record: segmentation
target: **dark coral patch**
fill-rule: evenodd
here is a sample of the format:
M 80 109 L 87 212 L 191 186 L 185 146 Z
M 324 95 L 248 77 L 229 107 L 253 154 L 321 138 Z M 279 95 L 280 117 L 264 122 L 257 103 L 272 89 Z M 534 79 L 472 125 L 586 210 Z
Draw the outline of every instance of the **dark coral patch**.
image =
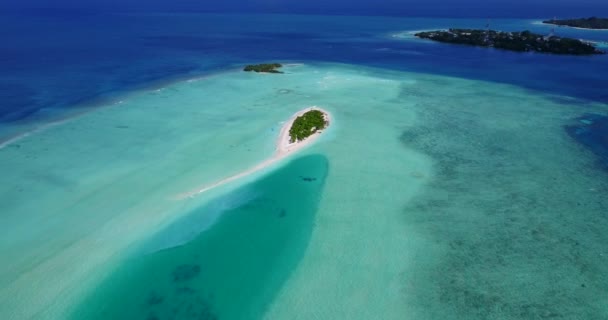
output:
M 164 298 L 157 293 L 153 291 L 151 292 L 150 292 L 146 301 L 148 305 L 156 305 L 161 304 L 164 300 Z
M 186 287 L 180 287 L 176 289 L 176 292 L 179 294 L 192 294 L 196 293 L 196 290 L 192 288 Z
M 178 266 L 173 270 L 172 274 L 174 283 L 175 282 L 181 282 L 190 280 L 198 276 L 200 272 L 200 266 L 198 265 L 185 264 L 183 265 Z

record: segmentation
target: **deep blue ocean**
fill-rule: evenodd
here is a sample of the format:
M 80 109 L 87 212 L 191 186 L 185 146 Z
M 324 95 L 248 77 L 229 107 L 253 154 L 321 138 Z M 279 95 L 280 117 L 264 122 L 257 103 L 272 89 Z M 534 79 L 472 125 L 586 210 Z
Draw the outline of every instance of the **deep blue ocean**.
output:
M 391 35 L 401 31 L 455 27 L 484 28 L 488 22 L 493 30 L 532 30 L 546 35 L 551 31 L 551 26 L 534 24 L 535 19 L 406 18 L 402 17 L 287 15 L 275 14 L 122 13 L 103 13 L 39 10 L 31 12 L 3 14 L 0 20 L 0 99 L 0 125 L 38 123 L 59 118 L 65 113 L 115 100 L 132 91 L 181 79 L 213 73 L 250 63 L 274 60 L 302 62 L 334 62 L 444 75 L 512 84 L 546 93 L 578 99 L 580 104 L 591 102 L 608 103 L 608 56 L 579 57 L 517 53 L 473 47 L 433 45 L 419 41 L 396 41 Z M 558 35 L 608 43 L 608 31 L 588 31 L 557 27 Z M 595 137 L 586 145 L 593 145 L 597 153 L 608 153 L 606 138 Z M 0 137 L 4 140 L 16 134 L 14 130 Z
M 41 13 L 4 14 L 0 19 L 0 70 L 0 123 L 27 121 L 57 115 L 61 110 L 83 107 L 108 99 L 114 99 L 132 90 L 180 78 L 215 72 L 250 62 L 268 61 L 273 59 L 300 61 L 328 61 L 405 70 L 508 83 L 536 90 L 575 97 L 584 101 L 608 102 L 608 56 L 572 57 L 514 53 L 470 47 L 433 45 L 416 41 L 396 41 L 389 36 L 398 31 L 452 27 L 485 27 L 487 19 L 447 19 L 344 16 L 201 14 L 145 14 Z M 550 27 L 530 24 L 532 20 L 490 20 L 491 28 L 508 30 L 529 29 L 548 34 Z M 558 28 L 558 34 L 593 40 L 608 41 L 608 32 Z

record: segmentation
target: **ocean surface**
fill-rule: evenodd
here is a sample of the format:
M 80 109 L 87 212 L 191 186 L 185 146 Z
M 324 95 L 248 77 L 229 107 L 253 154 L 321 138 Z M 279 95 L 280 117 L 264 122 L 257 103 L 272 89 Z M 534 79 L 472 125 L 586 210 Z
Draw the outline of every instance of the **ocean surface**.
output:
M 411 31 L 455 27 L 484 28 L 488 20 L 343 16 L 137 13 L 71 14 L 0 14 L 0 224 L 0 318 L 12 319 L 607 319 L 608 311 L 608 55 L 584 57 L 533 54 L 433 43 L 412 38 Z M 332 112 L 333 123 L 312 146 L 248 177 L 191 197 L 182 196 L 253 167 L 273 155 L 279 129 L 292 114 L 312 105 Z M 499 19 L 488 21 L 494 30 L 532 30 L 547 35 L 553 27 L 539 24 L 539 20 Z M 555 27 L 556 34 L 590 40 L 608 48 L 608 32 Z M 251 74 L 240 71 L 244 63 L 283 62 L 285 74 Z

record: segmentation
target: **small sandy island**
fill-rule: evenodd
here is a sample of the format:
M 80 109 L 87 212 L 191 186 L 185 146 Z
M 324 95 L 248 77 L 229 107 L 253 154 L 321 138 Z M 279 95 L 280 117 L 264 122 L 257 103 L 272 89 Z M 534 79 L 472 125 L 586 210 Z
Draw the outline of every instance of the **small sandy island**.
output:
M 247 176 L 274 164 L 281 160 L 313 143 L 331 124 L 331 114 L 325 110 L 324 110 L 315 106 L 300 111 L 295 114 L 282 126 L 276 145 L 276 149 L 273 156 L 251 168 L 211 184 L 186 193 L 181 194 L 177 196 L 177 199 L 183 199 L 195 196 L 217 187 Z M 291 143 L 290 130 L 295 120 L 299 117 L 312 110 L 317 110 L 323 113 L 323 116 L 326 122 L 326 127 L 322 130 L 318 130 L 308 137 L 303 140 L 292 142 Z

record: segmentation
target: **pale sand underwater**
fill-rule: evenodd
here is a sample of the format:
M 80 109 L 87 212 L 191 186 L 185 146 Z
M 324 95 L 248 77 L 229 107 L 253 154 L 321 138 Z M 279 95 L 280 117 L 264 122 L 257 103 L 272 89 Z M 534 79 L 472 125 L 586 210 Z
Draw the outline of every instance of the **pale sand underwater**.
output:
M 605 293 L 608 254 L 605 250 L 607 174 L 595 165 L 595 156 L 572 140 L 562 127 L 584 112 L 608 113 L 608 106 L 601 104 L 576 105 L 513 86 L 445 77 L 332 64 L 290 66 L 285 74 L 259 76 L 237 72 L 168 86 L 163 90 L 130 97 L 119 107 L 102 108 L 0 149 L 0 174 L 10 182 L 0 186 L 1 201 L 0 244 L 6 263 L 0 265 L 0 313 L 10 319 L 58 319 L 85 305 L 86 298 L 121 266 L 141 255 L 140 247 L 180 217 L 272 172 L 292 157 L 194 197 L 175 202 L 175 196 L 247 171 L 273 156 L 283 120 L 306 106 L 319 105 L 332 114 L 332 126 L 297 155 L 322 154 L 328 161 L 327 175 L 305 252 L 265 311 L 266 319 L 472 319 L 538 317 L 555 314 L 567 318 L 603 319 L 608 313 L 607 305 L 595 298 Z M 231 312 L 219 305 L 218 317 Z
M 277 141 L 275 155 L 251 168 L 232 176 L 223 179 L 212 184 L 199 189 L 178 195 L 177 198 L 182 199 L 188 197 L 192 197 L 215 188 L 239 179 L 241 179 L 271 166 L 311 144 L 319 137 L 322 132 L 318 131 L 303 141 L 299 141 L 291 142 L 289 131 L 296 119 L 305 113 L 311 110 L 318 110 L 324 113 L 325 118 L 329 126 L 331 123 L 331 113 L 317 107 L 311 107 L 299 111 L 282 125 Z M 322 131 L 327 131 L 327 129 Z

